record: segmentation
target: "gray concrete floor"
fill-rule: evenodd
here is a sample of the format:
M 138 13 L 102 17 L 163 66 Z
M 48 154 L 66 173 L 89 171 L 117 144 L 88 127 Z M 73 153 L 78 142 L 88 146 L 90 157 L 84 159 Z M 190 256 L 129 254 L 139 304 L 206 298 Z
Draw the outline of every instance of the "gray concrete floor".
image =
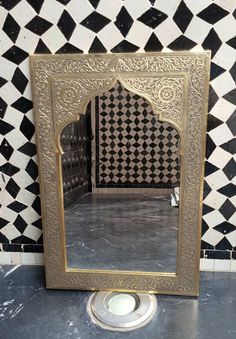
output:
M 68 267 L 73 268 L 114 269 L 118 270 L 143 271 L 176 272 L 177 241 L 178 219 L 178 208 L 171 207 L 170 202 L 170 194 L 166 195 L 159 195 L 157 193 L 152 195 L 144 194 L 88 194 L 65 210 L 65 221 L 67 252 L 67 261 Z
M 45 289 L 44 268 L 37 266 L 21 266 L 14 270 L 9 266 L 2 266 L 0 270 L 0 339 L 115 339 L 142 339 L 146 338 L 151 339 L 236 339 L 236 273 L 217 273 L 207 272 L 201 273 L 201 289 L 199 299 L 173 296 L 158 296 L 159 315 L 155 317 L 146 327 L 130 332 L 123 333 L 107 331 L 101 329 L 91 322 L 86 310 L 86 305 L 91 292 L 52 290 Z

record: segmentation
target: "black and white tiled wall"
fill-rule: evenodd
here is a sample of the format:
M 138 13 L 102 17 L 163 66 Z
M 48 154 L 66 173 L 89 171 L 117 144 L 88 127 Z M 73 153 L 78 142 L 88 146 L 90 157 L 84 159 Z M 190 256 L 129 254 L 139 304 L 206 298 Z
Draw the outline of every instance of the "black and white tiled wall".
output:
M 208 128 L 202 237 L 202 253 L 204 265 L 217 259 L 221 259 L 220 267 L 226 270 L 236 270 L 236 233 L 236 166 L 235 162 L 236 142 L 236 2 L 231 0 L 183 0 L 119 0 L 115 1 L 105 0 L 1 0 L 0 5 L 0 22 L 1 26 L 0 43 L 0 130 L 1 134 L 0 149 L 0 174 L 1 196 L 0 239 L 2 254 L 8 260 L 10 251 L 29 253 L 42 251 L 42 234 L 40 216 L 40 205 L 37 164 L 28 55 L 35 53 L 60 53 L 131 52 L 211 49 L 212 57 Z

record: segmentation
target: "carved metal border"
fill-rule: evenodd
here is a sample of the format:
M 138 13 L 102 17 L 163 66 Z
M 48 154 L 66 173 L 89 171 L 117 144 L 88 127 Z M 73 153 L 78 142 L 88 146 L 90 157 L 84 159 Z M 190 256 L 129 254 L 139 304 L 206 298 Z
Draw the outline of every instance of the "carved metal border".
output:
M 40 187 L 42 210 L 46 275 L 47 288 L 90 290 L 146 291 L 155 293 L 189 295 L 198 295 L 199 287 L 199 265 L 203 184 L 208 93 L 210 62 L 210 52 L 187 52 L 128 54 L 50 55 L 34 55 L 30 57 L 34 106 L 36 125 L 40 180 Z M 179 223 L 177 253 L 177 273 L 155 272 L 144 272 L 80 269 L 70 269 L 66 267 L 65 235 L 64 222 L 62 180 L 60 161 L 62 151 L 59 140 L 60 133 L 66 125 L 79 119 L 80 115 L 85 113 L 86 106 L 91 98 L 110 89 L 117 79 L 129 90 L 142 96 L 148 100 L 152 106 L 154 113 L 158 114 L 160 120 L 170 122 L 179 131 L 181 138 L 180 154 L 181 158 L 181 182 Z

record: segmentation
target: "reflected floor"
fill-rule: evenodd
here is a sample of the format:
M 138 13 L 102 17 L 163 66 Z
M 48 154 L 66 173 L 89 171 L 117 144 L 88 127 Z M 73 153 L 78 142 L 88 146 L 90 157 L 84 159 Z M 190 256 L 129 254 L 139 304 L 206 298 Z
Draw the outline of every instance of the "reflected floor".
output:
M 67 266 L 71 268 L 106 269 L 145 271 L 176 272 L 177 231 L 178 223 L 178 209 L 170 206 L 170 195 L 161 196 L 155 195 L 138 194 L 134 195 L 122 194 L 91 194 L 89 193 L 76 203 L 68 207 L 65 211 L 65 221 L 67 256 Z

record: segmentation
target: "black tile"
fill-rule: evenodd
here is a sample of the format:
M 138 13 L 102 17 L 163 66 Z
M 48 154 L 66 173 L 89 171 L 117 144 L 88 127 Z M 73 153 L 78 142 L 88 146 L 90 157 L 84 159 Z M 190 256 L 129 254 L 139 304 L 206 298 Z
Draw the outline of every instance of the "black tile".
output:
M 2 0 L 1 3 L 3 7 L 4 8 L 8 10 L 8 11 L 14 8 L 21 0 Z
M 44 34 L 52 25 L 53 24 L 39 16 L 35 16 L 30 22 L 25 25 L 25 29 L 26 28 L 35 34 L 40 36 Z
M 22 246 L 19 244 L 3 244 L 3 251 L 10 252 L 22 252 Z
M 8 162 L 6 163 L 1 166 L 0 167 L 0 172 L 2 172 L 7 175 L 10 176 L 12 176 L 21 170 L 17 167 L 13 165 Z
M 22 112 L 23 113 L 27 113 L 31 108 L 32 110 L 33 104 L 32 106 L 32 101 L 29 100 L 23 97 L 21 97 L 11 105 L 12 107 Z
M 64 5 L 66 5 L 72 0 L 55 0 Z
M 27 244 L 23 246 L 24 250 L 24 252 L 37 253 L 42 253 L 44 252 L 43 245 L 37 244 Z
M 7 108 L 7 104 L 0 96 L 0 118 L 3 118 L 5 114 Z
M 18 151 L 31 157 L 35 155 L 37 153 L 36 146 L 36 145 L 30 142 L 26 142 L 24 145 L 19 148 L 18 147 Z
M 6 122 L 2 120 L 0 120 L 0 133 L 1 135 L 5 135 L 9 133 L 10 131 L 14 129 L 14 127 Z
M 236 139 L 234 139 L 236 138 L 232 139 L 229 141 L 219 146 L 223 149 L 232 154 L 236 154 Z
M 32 225 L 40 229 L 42 229 L 42 219 L 41 218 L 39 219 L 35 220 L 37 221 L 32 222 Z
M 218 192 L 219 192 L 224 195 L 230 198 L 234 196 L 235 194 L 236 196 L 236 187 L 233 183 L 229 183 L 229 184 L 219 189 L 218 188 Z
M 211 24 L 215 24 L 215 23 L 223 18 L 230 13 L 228 12 L 221 7 L 213 3 L 206 8 L 204 10 L 197 14 L 198 17 L 207 22 Z
M 219 99 L 219 98 L 215 92 L 211 85 L 209 87 L 209 94 L 208 109 L 209 113 L 211 110 L 217 102 Z
M 80 24 L 96 33 L 97 33 L 108 24 L 111 20 L 100 14 L 94 11 L 80 23 Z
M 2 56 L 8 60 L 18 65 L 22 62 L 28 57 L 28 53 L 23 50 L 15 45 L 13 46 L 5 52 Z
M 34 125 L 25 115 L 21 123 L 20 128 L 21 133 L 29 140 L 31 140 L 32 136 L 34 135 L 35 129 Z
M 206 158 L 208 159 L 215 149 L 216 147 L 215 143 L 213 142 L 209 135 L 210 134 L 207 134 L 206 143 Z
M 233 48 L 236 49 L 236 37 L 233 37 L 233 38 L 227 41 L 226 43 Z
M 19 232 L 23 234 L 23 233 L 25 230 L 27 226 L 27 222 L 21 217 L 22 216 L 18 214 L 18 215 L 13 223 L 13 224 L 17 229 Z
M 130 52 L 136 52 L 139 48 L 139 47 L 131 43 L 126 40 L 122 40 L 120 43 L 111 49 L 111 52 L 115 53 Z
M 228 241 L 226 237 L 224 237 L 215 247 L 215 249 L 227 251 L 225 250 L 232 250 L 233 247 L 232 246 L 229 241 Z
M 35 244 L 36 242 L 30 238 L 27 237 L 23 235 L 20 236 L 10 241 L 13 243 L 22 244 Z
M 39 184 L 36 182 L 33 183 L 29 185 L 30 186 L 25 187 L 25 189 L 34 194 L 37 195 L 39 194 Z
M 60 49 L 56 51 L 56 54 L 61 54 L 72 53 L 70 54 L 77 53 L 83 53 L 83 51 L 73 45 L 69 44 L 71 43 L 66 43 L 65 45 L 60 48 Z
M 206 198 L 211 191 L 211 187 L 208 185 L 206 181 L 204 181 L 204 187 L 203 194 L 204 200 Z
M 5 236 L 0 232 L 0 243 L 3 243 L 1 244 L 5 243 L 9 243 L 9 239 L 5 238 L 7 237 Z
M 119 13 L 116 18 L 116 21 L 114 22 L 116 26 L 120 31 L 123 36 L 126 37 L 132 25 L 134 20 L 133 19 L 129 13 L 123 5 Z
M 228 252 L 220 250 L 216 251 L 218 250 L 211 251 L 207 250 L 205 252 L 205 257 L 206 255 L 207 259 L 230 259 L 230 252 Z
M 20 26 L 19 25 L 12 16 L 11 16 L 9 12 L 6 18 L 3 26 L 2 29 L 11 40 L 15 43 L 19 34 L 20 30 Z
M 0 88 L 6 84 L 7 82 L 8 81 L 0 76 Z
M 213 247 L 211 244 L 209 244 L 206 242 L 202 240 L 201 241 L 201 249 L 214 249 L 214 245 Z
M 205 177 L 206 177 L 211 174 L 217 171 L 218 170 L 220 169 L 214 165 L 213 164 L 208 162 L 207 160 L 205 163 Z
M 214 230 L 216 230 L 221 233 L 224 234 L 228 234 L 236 230 L 236 226 L 234 226 L 234 225 L 230 223 L 225 221 L 226 222 L 221 223 L 214 227 Z
M 218 65 L 212 62 L 211 63 L 210 77 L 210 81 L 211 81 L 217 77 L 225 72 L 226 70 Z
M 26 0 L 37 13 L 39 14 L 43 4 L 45 0 Z
M 15 212 L 19 213 L 28 207 L 24 204 L 16 200 L 14 201 L 8 205 L 7 206 L 7 207 Z
M 224 123 L 222 122 L 224 121 L 222 121 L 214 116 L 210 114 L 208 114 L 208 118 L 207 127 L 208 132 L 212 130 L 213 129 L 214 129 Z
M 183 35 L 180 36 L 170 44 L 167 47 L 173 50 L 189 50 L 196 46 L 196 43 Z
M 90 53 L 106 53 L 107 51 L 103 44 L 101 42 L 98 38 L 97 36 L 96 36 L 93 41 L 90 47 L 89 52 Z
M 137 20 L 154 29 L 155 28 L 159 25 L 165 20 L 166 20 L 168 16 L 164 13 L 152 7 L 151 8 L 141 15 Z
M 17 67 L 11 80 L 12 83 L 17 89 L 21 94 L 23 94 L 25 90 L 29 80 L 28 80 L 18 67 Z
M 0 229 L 5 226 L 9 223 L 9 221 L 4 219 L 0 217 Z
M 145 46 L 144 49 L 146 52 L 151 51 L 161 51 L 163 48 L 163 46 L 155 34 L 156 33 L 152 33 Z
M 226 165 L 223 169 L 224 174 L 226 175 L 229 180 L 231 180 L 235 177 L 236 173 L 236 163 L 234 159 L 233 160 L 233 156 L 231 159 Z
M 30 159 L 25 169 L 25 170 L 30 176 L 33 180 L 37 180 L 36 179 L 38 176 L 38 167 L 32 159 Z
M 231 202 L 229 199 L 226 199 L 226 200 L 220 208 L 219 210 L 222 215 L 223 215 L 226 220 L 229 220 L 234 213 L 235 213 L 236 209 L 236 208 Z
M 210 49 L 212 53 L 212 58 L 213 58 L 221 46 L 222 44 L 222 42 L 217 34 L 213 28 L 212 28 L 205 39 L 202 44 L 202 47 L 205 49 Z
M 37 196 L 34 201 L 32 205 L 30 206 L 40 215 L 41 215 L 41 211 L 40 198 Z
M 203 236 L 209 228 L 209 227 L 206 222 L 202 219 L 202 231 L 201 236 Z
M 15 199 L 17 195 L 20 190 L 20 188 L 15 181 L 11 178 L 8 182 L 5 188 L 6 191 Z
M 8 141 L 4 138 L 2 141 L 1 145 L 0 146 L 0 154 L 2 154 L 6 160 L 9 160 L 11 156 L 14 151 L 13 147 L 10 145 Z
M 227 119 L 226 123 L 228 127 L 231 131 L 234 136 L 236 136 L 236 110 L 235 110 L 228 120 Z
M 182 32 L 183 33 L 185 32 L 187 28 L 193 17 L 193 15 L 189 8 L 186 5 L 184 1 L 181 1 L 181 2 L 176 11 L 173 17 L 173 19 Z
M 64 10 L 57 24 L 58 27 L 67 40 L 69 40 L 76 26 L 76 24 L 72 17 L 71 16 L 66 10 Z
M 236 81 L 236 62 L 235 62 L 229 71 L 234 81 L 235 83 Z
M 214 209 L 214 208 L 211 207 L 205 204 L 203 204 L 202 214 L 205 215 L 215 210 Z
M 49 49 L 40 38 L 38 42 L 38 43 L 34 52 L 36 54 L 49 54 L 52 52 Z
M 227 100 L 233 104 L 236 105 L 236 89 L 233 89 L 233 90 L 224 95 L 223 98 Z

